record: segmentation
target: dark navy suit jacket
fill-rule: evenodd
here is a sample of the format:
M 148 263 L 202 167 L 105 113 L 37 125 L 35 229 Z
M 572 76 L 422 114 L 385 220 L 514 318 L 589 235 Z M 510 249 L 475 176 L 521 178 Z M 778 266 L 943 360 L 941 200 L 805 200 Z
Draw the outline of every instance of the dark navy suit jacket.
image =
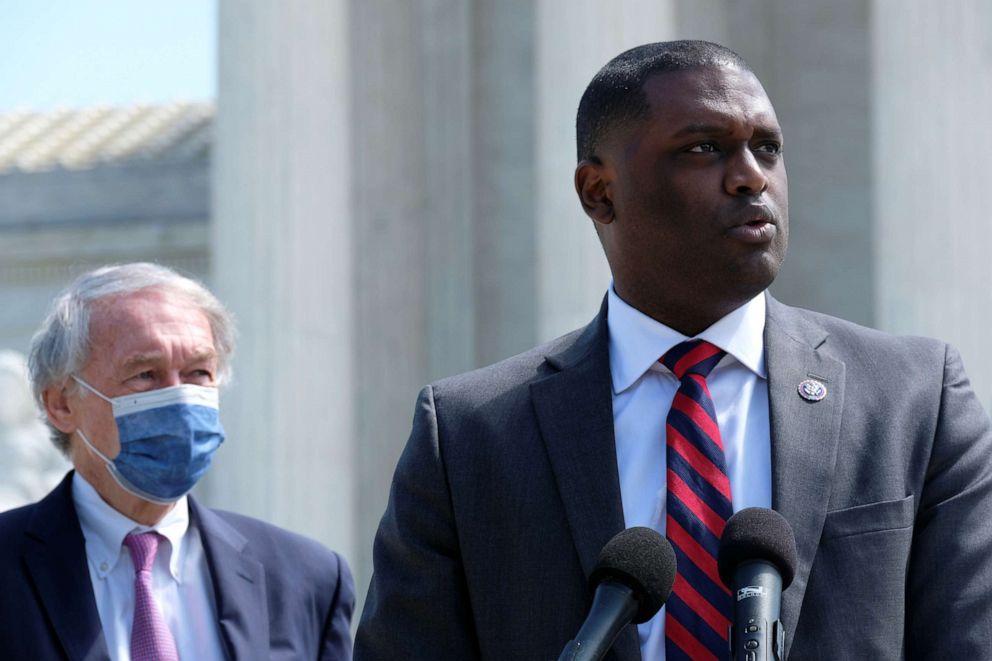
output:
M 212 582 L 222 644 L 229 659 L 349 659 L 352 653 L 349 626 L 354 604 L 354 590 L 351 575 L 344 560 L 318 543 L 251 518 L 205 508 L 190 497 L 190 517 L 200 532 Z M 72 498 L 71 473 L 49 495 L 36 503 L 0 514 L 0 659 L 46 660 L 53 659 L 90 660 L 109 659 L 87 567 L 84 541 Z

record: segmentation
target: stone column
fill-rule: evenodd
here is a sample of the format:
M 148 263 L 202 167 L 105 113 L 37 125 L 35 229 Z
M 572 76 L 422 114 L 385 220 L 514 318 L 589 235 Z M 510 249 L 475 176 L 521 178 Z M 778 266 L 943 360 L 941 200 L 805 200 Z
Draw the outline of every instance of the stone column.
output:
M 573 174 L 576 162 L 575 143 L 575 116 L 581 94 L 591 78 L 607 61 L 625 49 L 647 42 L 671 39 L 677 36 L 674 7 L 671 1 L 641 0 L 607 3 L 591 0 L 538 0 L 536 20 L 535 142 L 534 163 L 536 192 L 535 219 L 537 230 L 535 250 L 536 270 L 535 278 L 538 340 L 547 340 L 587 323 L 597 311 L 610 279 L 608 266 L 590 220 L 582 211 L 574 189 Z
M 872 3 L 873 107 L 874 139 L 864 146 L 864 159 L 871 161 L 876 188 L 876 225 L 874 234 L 879 324 L 887 330 L 940 337 L 953 343 L 961 352 L 970 377 L 986 409 L 992 409 L 992 349 L 989 342 L 989 328 L 992 324 L 992 262 L 989 258 L 989 183 L 988 155 L 992 150 L 992 127 L 988 118 L 992 100 L 992 5 L 981 0 L 959 0 L 954 2 L 877 0 Z
M 316 0 L 286 3 L 220 2 L 219 93 L 214 155 L 213 282 L 217 292 L 239 318 L 240 338 L 234 382 L 222 397 L 222 410 L 229 437 L 204 488 L 211 503 L 260 517 L 318 539 L 352 558 L 360 545 L 355 535 L 356 500 L 353 332 L 353 225 L 349 74 L 349 26 L 346 0 Z
M 534 54 L 536 46 L 535 8 L 533 0 L 478 0 L 475 4 L 473 51 L 475 62 L 473 86 L 474 106 L 474 144 L 473 153 L 475 208 L 473 265 L 475 276 L 475 361 L 477 365 L 489 364 L 532 347 L 537 341 L 536 247 L 535 196 L 536 188 L 534 163 L 536 130 L 534 119 L 535 87 Z
M 363 486 L 356 507 L 359 543 L 356 556 L 351 558 L 363 583 L 371 574 L 372 539 L 386 502 L 390 478 L 409 430 L 417 390 L 425 383 L 432 358 L 429 332 L 438 322 L 430 311 L 444 302 L 433 298 L 427 283 L 441 280 L 446 291 L 457 295 L 467 276 L 454 273 L 462 262 L 462 254 L 447 254 L 435 265 L 427 260 L 447 246 L 457 252 L 464 243 L 466 218 L 456 217 L 470 198 L 457 171 L 464 161 L 445 159 L 443 136 L 425 131 L 428 108 L 445 113 L 446 120 L 460 123 L 463 111 L 456 91 L 451 107 L 442 107 L 445 96 L 428 101 L 425 86 L 424 20 L 420 2 L 397 3 L 386 0 L 367 0 L 352 4 L 351 51 L 355 65 L 347 92 L 354 110 L 350 130 L 354 142 L 351 156 L 353 197 L 354 335 L 352 349 L 358 369 L 353 374 L 355 416 L 354 441 L 358 449 L 356 473 Z M 451 347 L 452 361 L 464 355 L 473 338 L 462 336 Z M 465 327 L 463 311 L 452 301 L 456 328 Z M 443 218 L 429 219 L 426 210 L 432 205 Z M 443 175 L 456 174 L 450 189 L 444 187 Z M 454 216 L 454 225 L 448 234 L 443 224 Z M 428 144 L 437 150 L 429 155 Z

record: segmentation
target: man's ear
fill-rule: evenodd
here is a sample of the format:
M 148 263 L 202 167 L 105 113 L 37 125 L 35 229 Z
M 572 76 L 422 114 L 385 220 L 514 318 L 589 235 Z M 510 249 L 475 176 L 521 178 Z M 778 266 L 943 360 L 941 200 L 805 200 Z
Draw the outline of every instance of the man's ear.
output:
M 576 190 L 585 213 L 595 222 L 604 225 L 611 223 L 615 217 L 608 175 L 606 166 L 597 160 L 587 160 L 580 161 L 575 171 L 574 180 Z
M 77 426 L 75 412 L 68 399 L 68 390 L 73 386 L 66 380 L 59 384 L 50 385 L 42 393 L 42 400 L 48 420 L 55 428 L 64 433 L 70 434 L 76 430 Z

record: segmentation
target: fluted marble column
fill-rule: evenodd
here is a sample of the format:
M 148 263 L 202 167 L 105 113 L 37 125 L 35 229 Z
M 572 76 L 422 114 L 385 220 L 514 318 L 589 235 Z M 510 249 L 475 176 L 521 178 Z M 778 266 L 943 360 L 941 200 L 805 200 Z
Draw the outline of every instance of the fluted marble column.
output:
M 220 2 L 219 92 L 214 155 L 213 275 L 215 290 L 236 314 L 241 330 L 234 382 L 222 397 L 222 416 L 229 435 L 204 488 L 211 503 L 261 517 L 316 538 L 353 558 L 357 554 L 354 391 L 353 328 L 353 218 L 347 1 L 323 0 L 310 2 Z
M 989 239 L 992 226 L 988 201 L 990 182 L 988 155 L 992 150 L 992 124 L 988 121 L 992 99 L 992 5 L 982 0 L 956 0 L 952 2 L 875 0 L 872 11 L 874 140 L 866 146 L 877 188 L 875 235 L 879 325 L 891 331 L 937 336 L 956 344 L 983 404 L 992 410 L 992 347 L 988 339 L 992 323 L 992 264 Z

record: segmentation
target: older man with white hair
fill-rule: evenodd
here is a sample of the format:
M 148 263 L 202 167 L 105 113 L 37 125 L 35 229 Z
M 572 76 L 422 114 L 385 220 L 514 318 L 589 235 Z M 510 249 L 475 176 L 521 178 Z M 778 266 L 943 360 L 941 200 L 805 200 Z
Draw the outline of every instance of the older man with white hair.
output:
M 41 659 L 345 659 L 351 656 L 349 625 L 354 603 L 353 583 L 345 561 L 320 544 L 250 518 L 206 508 L 187 495 L 208 468 L 225 435 L 218 414 L 218 389 L 228 376 L 235 335 L 230 316 L 217 299 L 200 284 L 159 265 L 138 263 L 100 268 L 81 276 L 58 298 L 32 343 L 29 363 L 32 386 L 57 446 L 68 456 L 75 469 L 42 501 L 0 515 L 0 657 Z

